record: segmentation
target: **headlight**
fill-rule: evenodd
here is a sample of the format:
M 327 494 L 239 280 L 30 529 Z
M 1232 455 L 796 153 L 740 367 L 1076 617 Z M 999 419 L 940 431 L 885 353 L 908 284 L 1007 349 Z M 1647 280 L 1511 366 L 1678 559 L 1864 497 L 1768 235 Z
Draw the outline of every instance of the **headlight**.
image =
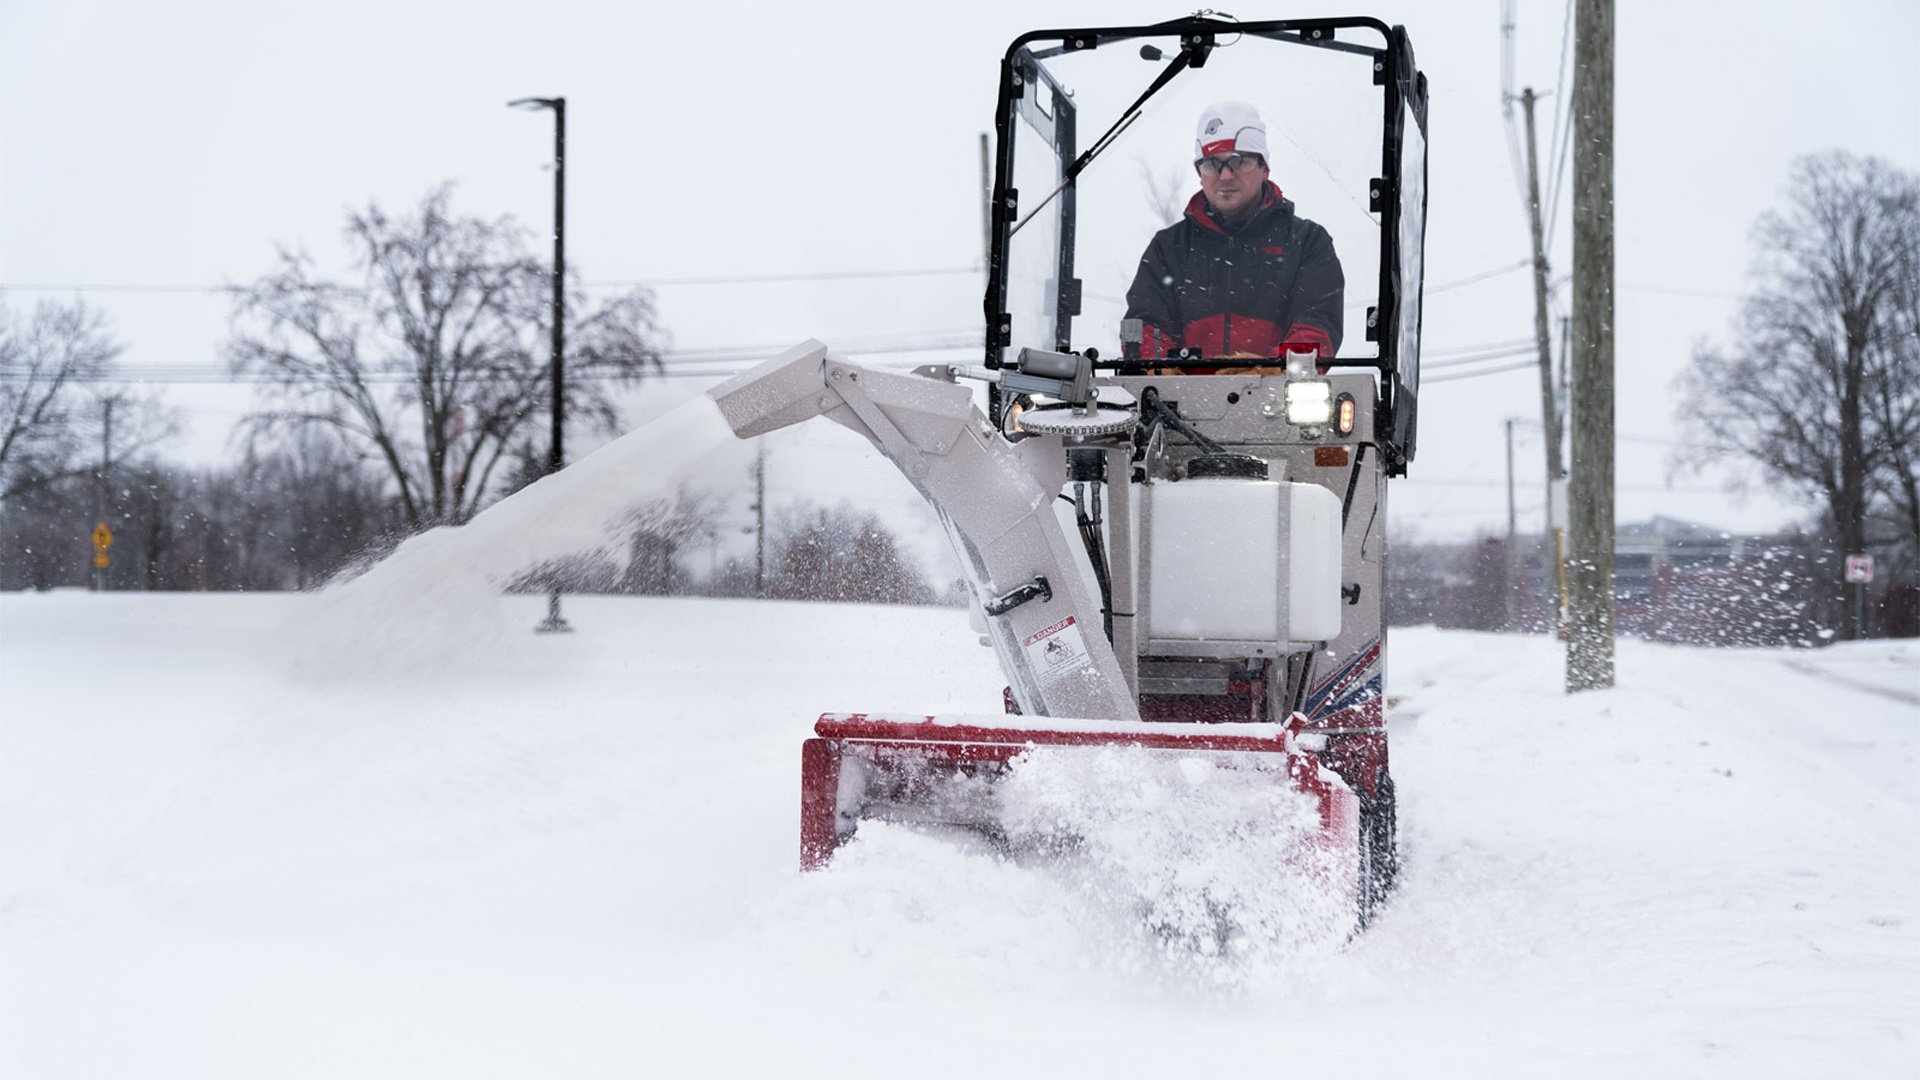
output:
M 1298 426 L 1321 426 L 1329 423 L 1333 415 L 1333 397 L 1331 381 L 1323 379 L 1289 379 L 1285 385 L 1285 411 L 1288 422 Z

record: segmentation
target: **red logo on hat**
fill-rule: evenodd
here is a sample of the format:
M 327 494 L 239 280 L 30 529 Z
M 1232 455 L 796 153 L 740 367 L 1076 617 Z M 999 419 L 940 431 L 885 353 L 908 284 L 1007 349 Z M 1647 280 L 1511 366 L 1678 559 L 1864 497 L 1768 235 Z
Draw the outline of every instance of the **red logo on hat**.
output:
M 1206 157 L 1233 152 L 1235 144 L 1233 139 L 1226 139 L 1203 144 L 1201 157 Z

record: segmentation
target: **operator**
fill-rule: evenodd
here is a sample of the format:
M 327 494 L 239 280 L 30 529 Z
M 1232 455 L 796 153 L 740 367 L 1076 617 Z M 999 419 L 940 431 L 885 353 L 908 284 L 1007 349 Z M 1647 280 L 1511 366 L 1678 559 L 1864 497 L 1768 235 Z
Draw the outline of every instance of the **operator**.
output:
M 1324 362 L 1335 354 L 1341 342 L 1344 276 L 1330 236 L 1323 227 L 1296 214 L 1295 207 L 1269 179 L 1267 131 L 1255 108 L 1244 101 L 1223 101 L 1205 109 L 1199 119 L 1193 154 L 1201 190 L 1192 197 L 1181 220 L 1157 233 L 1146 250 L 1128 294 L 1127 318 L 1142 320 L 1141 359 L 1163 359 L 1182 347 L 1197 348 L 1203 356 L 1248 359 L 1283 358 L 1288 350 L 1313 349 Z M 1189 369 L 1187 373 L 1209 373 L 1209 369 Z

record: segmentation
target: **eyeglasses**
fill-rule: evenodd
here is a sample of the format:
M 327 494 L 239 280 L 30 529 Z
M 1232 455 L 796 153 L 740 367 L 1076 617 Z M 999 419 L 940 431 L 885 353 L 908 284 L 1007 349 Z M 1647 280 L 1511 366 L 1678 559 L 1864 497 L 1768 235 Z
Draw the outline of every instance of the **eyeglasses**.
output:
M 1208 157 L 1197 161 L 1196 167 L 1200 175 L 1211 178 L 1219 175 L 1222 171 L 1229 170 L 1238 175 L 1248 169 L 1264 166 L 1263 158 L 1256 154 L 1231 153 L 1222 157 Z

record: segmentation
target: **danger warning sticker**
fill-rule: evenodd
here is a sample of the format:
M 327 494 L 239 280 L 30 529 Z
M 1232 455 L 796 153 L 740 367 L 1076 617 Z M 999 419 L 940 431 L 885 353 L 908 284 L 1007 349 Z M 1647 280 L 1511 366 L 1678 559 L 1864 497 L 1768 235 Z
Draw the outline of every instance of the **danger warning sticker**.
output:
M 1069 616 L 1023 638 L 1023 646 L 1030 666 L 1044 687 L 1049 687 L 1062 680 L 1077 673 L 1087 666 L 1088 651 L 1076 618 Z

